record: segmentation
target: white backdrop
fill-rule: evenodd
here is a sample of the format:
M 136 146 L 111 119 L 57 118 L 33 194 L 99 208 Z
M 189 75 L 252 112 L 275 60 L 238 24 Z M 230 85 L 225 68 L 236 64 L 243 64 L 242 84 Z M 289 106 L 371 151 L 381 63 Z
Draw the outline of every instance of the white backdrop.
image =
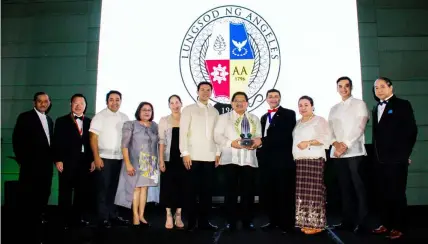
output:
M 185 77 L 185 87 L 182 77 L 182 71 L 185 67 L 180 67 L 180 53 L 186 33 L 191 30 L 192 24 L 199 19 L 203 20 L 203 14 L 221 6 L 233 5 L 234 9 L 241 7 L 263 18 L 275 35 L 280 55 L 280 71 L 275 87 L 282 92 L 282 106 L 298 111 L 297 100 L 301 95 L 309 95 L 314 99 L 316 114 L 327 117 L 330 107 L 340 101 L 335 82 L 338 77 L 346 75 L 354 81 L 354 97 L 362 98 L 357 12 L 356 0 L 285 0 L 281 1 L 273 0 L 253 1 L 243 0 L 229 1 L 207 0 L 203 1 L 191 0 L 172 1 L 112 0 L 103 0 L 102 7 L 98 73 L 96 113 L 105 107 L 105 96 L 108 91 L 113 89 L 121 91 L 123 96 L 121 111 L 133 118 L 135 110 L 141 101 L 149 101 L 154 105 L 155 121 L 170 113 L 167 100 L 170 95 L 177 94 L 181 96 L 184 106 L 194 102 L 187 89 L 196 98 L 196 85 Z M 252 112 L 260 116 L 267 110 L 267 105 L 264 103 Z M 276 67 L 271 67 L 269 75 L 278 74 Z M 264 85 L 263 90 L 272 89 L 273 85 Z

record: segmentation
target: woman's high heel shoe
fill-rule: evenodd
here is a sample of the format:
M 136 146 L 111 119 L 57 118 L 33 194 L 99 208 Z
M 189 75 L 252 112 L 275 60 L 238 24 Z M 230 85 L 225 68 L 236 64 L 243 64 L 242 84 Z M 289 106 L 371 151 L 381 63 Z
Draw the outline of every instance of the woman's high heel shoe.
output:
M 174 225 L 175 225 L 177 229 L 184 229 L 184 223 L 182 221 L 181 217 L 181 213 L 175 213 L 174 218 Z M 177 217 L 178 217 L 181 223 L 181 224 L 179 227 L 177 224 Z
M 134 217 L 133 221 L 131 226 L 134 228 L 139 228 L 140 226 L 140 222 L 138 218 L 138 223 L 135 223 L 136 221 L 135 222 L 136 218 Z
M 151 227 L 151 224 L 150 223 L 146 221 L 146 222 L 141 221 L 141 218 L 140 220 L 140 226 L 143 227 Z
M 165 228 L 168 229 L 169 229 L 169 230 L 174 228 L 173 217 L 171 213 L 167 213 L 167 222 L 165 224 Z M 172 220 L 170 225 L 167 224 L 168 220 L 168 218 L 171 218 Z

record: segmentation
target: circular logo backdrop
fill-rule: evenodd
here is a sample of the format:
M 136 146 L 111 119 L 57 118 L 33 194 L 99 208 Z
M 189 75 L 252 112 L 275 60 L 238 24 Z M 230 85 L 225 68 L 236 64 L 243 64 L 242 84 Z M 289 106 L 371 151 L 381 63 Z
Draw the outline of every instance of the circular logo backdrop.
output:
M 235 92 L 242 91 L 249 96 L 249 112 L 260 106 L 265 99 L 266 91 L 275 87 L 280 71 L 280 51 L 277 39 L 272 29 L 264 19 L 254 11 L 240 6 L 229 5 L 215 8 L 204 13 L 192 24 L 184 37 L 180 52 L 180 68 L 182 80 L 190 96 L 195 100 L 197 85 L 201 82 L 210 82 L 213 86 L 213 94 L 211 99 L 222 114 L 230 110 L 230 99 Z

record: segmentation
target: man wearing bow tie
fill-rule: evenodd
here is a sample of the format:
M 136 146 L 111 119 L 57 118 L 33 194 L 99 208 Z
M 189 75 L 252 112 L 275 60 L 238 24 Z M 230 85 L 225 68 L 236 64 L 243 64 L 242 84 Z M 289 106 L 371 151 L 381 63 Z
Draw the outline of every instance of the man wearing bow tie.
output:
M 372 141 L 374 149 L 374 153 L 373 157 L 377 171 L 379 203 L 381 225 L 372 232 L 379 234 L 386 234 L 389 239 L 396 239 L 401 237 L 406 228 L 405 219 L 405 213 L 407 205 L 406 194 L 406 188 L 409 160 L 411 154 L 417 137 L 417 127 L 412 107 L 409 101 L 398 98 L 393 93 L 392 81 L 385 77 L 381 77 L 376 80 L 374 84 L 374 91 L 375 95 L 380 102 L 373 108 L 373 126 Z
M 70 224 L 88 225 L 87 217 L 88 213 L 88 206 L 90 206 L 87 201 L 90 195 L 88 191 L 90 188 L 89 179 L 90 173 L 94 171 L 95 167 L 89 140 L 89 127 L 92 120 L 84 115 L 86 108 L 86 98 L 81 94 L 74 94 L 71 99 L 71 112 L 57 119 L 55 125 L 53 143 L 55 165 L 59 173 L 59 198 L 58 203 L 63 219 L 64 228 L 68 228 Z M 74 190 L 74 198 L 73 195 L 73 188 Z
M 280 106 L 281 95 L 279 90 L 271 89 L 266 94 L 266 100 L 270 108 L 267 113 L 261 117 L 262 135 L 262 145 L 257 151 L 257 155 L 261 177 L 261 201 L 265 208 L 270 222 L 260 227 L 266 231 L 278 228 L 284 233 L 293 231 L 295 223 L 295 193 L 296 169 L 292 153 L 292 144 L 293 146 L 292 132 L 296 124 L 296 115 L 294 111 L 284 108 Z

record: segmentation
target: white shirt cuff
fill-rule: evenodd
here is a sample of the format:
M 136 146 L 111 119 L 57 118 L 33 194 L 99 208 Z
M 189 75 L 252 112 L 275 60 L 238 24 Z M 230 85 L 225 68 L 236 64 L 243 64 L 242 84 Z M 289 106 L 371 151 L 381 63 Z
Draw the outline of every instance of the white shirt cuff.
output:
M 183 157 L 186 156 L 190 155 L 188 151 L 184 151 L 183 153 L 182 151 L 182 155 Z

